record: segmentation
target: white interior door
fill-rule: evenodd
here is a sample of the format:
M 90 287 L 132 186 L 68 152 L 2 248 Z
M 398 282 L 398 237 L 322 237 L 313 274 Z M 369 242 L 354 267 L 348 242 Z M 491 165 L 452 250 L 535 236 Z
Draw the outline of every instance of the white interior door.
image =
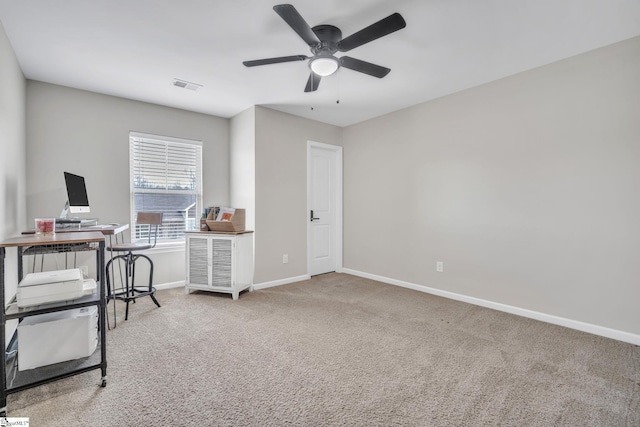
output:
M 342 261 L 342 147 L 319 143 L 309 142 L 308 149 L 308 269 L 310 276 L 336 271 L 341 271 Z

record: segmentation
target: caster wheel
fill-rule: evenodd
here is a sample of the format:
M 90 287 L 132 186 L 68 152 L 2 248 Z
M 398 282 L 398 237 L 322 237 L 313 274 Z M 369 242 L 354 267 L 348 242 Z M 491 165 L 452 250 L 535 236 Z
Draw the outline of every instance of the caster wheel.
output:
M 104 378 L 101 382 L 100 386 L 104 388 L 104 386 L 105 388 L 107 384 L 107 380 L 105 379 Z

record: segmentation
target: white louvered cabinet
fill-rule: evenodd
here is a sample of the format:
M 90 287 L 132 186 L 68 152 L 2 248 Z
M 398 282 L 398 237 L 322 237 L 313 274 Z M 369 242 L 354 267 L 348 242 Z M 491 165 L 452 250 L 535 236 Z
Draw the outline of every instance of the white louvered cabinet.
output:
M 186 270 L 185 293 L 195 290 L 230 293 L 234 301 L 238 299 L 239 293 L 246 289 L 252 290 L 253 280 L 253 231 L 234 233 L 198 232 L 186 232 Z

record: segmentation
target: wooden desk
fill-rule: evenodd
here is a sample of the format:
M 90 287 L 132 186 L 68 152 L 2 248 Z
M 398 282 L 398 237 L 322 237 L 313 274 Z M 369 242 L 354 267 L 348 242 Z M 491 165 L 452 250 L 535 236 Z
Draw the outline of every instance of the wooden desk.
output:
M 112 225 L 108 225 L 100 226 L 102 225 L 83 227 L 78 231 L 98 231 L 102 232 L 102 234 L 106 236 L 119 234 L 129 229 L 129 224 L 120 224 L 116 226 Z
M 77 232 L 57 233 L 54 235 L 35 235 L 35 231 L 31 230 L 22 233 L 22 235 L 7 239 L 0 244 L 0 247 L 34 246 L 51 245 L 66 243 L 68 244 L 86 242 L 104 241 L 104 235 L 99 234 L 96 230 L 86 230 L 92 232 L 91 234 L 75 231 Z
M 106 236 L 112 236 L 117 235 L 129 229 L 129 224 L 121 224 L 117 225 L 98 225 L 83 227 L 56 228 L 56 235 L 59 233 L 72 233 L 95 232 L 100 232 Z M 30 230 L 22 232 L 23 235 L 31 235 L 35 234 L 35 230 Z

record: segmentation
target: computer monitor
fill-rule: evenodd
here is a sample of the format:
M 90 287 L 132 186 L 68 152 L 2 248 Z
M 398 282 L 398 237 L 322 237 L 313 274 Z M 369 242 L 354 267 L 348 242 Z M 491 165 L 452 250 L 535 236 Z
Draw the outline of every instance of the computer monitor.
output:
M 61 218 L 66 218 L 66 214 L 65 209 L 72 213 L 90 213 L 90 208 L 84 178 L 80 176 L 68 172 L 64 172 L 64 174 L 68 199 L 62 214 L 61 213 Z

